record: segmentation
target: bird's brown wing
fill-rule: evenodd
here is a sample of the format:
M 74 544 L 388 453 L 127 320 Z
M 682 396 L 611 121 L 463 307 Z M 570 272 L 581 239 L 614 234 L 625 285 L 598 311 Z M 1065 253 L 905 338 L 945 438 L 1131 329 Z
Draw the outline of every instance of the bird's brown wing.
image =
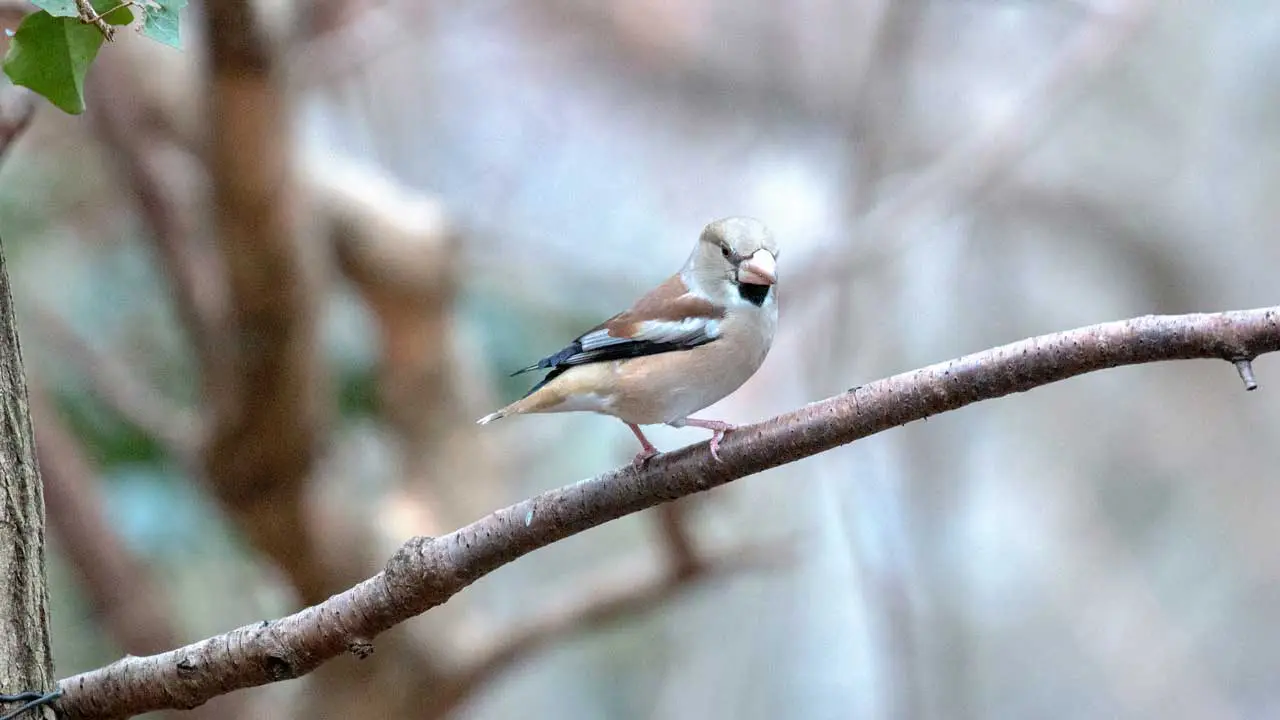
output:
M 512 374 L 550 368 L 550 373 L 529 392 L 533 392 L 572 366 L 690 349 L 715 340 L 719 335 L 719 322 L 724 316 L 724 310 L 704 298 L 691 294 L 677 274 L 644 296 L 630 309 L 614 316 L 583 334 L 556 353 Z

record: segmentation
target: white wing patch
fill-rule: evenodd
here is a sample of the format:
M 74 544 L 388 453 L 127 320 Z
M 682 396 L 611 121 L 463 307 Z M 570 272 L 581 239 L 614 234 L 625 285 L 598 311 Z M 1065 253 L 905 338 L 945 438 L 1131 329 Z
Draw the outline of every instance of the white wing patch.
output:
M 673 344 L 683 344 L 693 342 L 704 342 L 718 337 L 720 321 L 713 318 L 687 318 L 678 321 L 658 320 L 650 320 L 639 323 L 637 331 L 630 337 L 616 337 L 609 335 L 607 329 L 600 329 L 582 336 L 579 341 L 584 352 L 630 342 Z

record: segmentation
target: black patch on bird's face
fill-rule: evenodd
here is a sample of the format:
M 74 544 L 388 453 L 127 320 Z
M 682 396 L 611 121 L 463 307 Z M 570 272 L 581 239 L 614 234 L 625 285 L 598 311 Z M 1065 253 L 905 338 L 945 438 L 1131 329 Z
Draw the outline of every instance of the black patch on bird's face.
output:
M 771 285 L 763 285 L 744 283 L 737 283 L 739 293 L 741 297 L 749 302 L 753 305 L 758 307 L 762 306 L 767 298 L 772 287 Z

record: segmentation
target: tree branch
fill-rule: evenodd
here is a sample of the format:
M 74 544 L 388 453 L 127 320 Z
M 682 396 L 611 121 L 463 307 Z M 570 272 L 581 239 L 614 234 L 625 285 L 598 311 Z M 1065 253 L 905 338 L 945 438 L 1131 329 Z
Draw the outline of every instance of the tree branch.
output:
M 1091 372 L 1120 366 L 1180 359 L 1216 359 L 1233 362 L 1280 350 L 1280 308 L 1274 307 L 1224 313 L 1143 317 L 1032 338 L 883 379 L 731 433 L 720 449 L 721 463 L 711 459 L 704 442 L 662 455 L 638 471 L 628 466 L 524 500 L 444 536 L 414 538 L 398 550 L 381 573 L 328 600 L 281 619 L 250 625 L 164 654 L 129 658 L 63 681 L 59 712 L 70 718 L 113 718 L 157 709 L 192 707 L 232 690 L 298 677 L 343 653 L 367 654 L 375 635 L 443 603 L 481 577 L 530 552 L 620 517 L 804 458 L 916 420 Z

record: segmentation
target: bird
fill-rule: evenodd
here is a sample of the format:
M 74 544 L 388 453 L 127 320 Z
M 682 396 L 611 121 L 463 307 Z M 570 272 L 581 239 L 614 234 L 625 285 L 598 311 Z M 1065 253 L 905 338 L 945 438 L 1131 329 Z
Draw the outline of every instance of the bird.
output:
M 512 376 L 540 370 L 550 371 L 520 399 L 477 420 L 481 426 L 505 417 L 522 414 L 585 411 L 616 417 L 631 429 L 642 448 L 632 462 L 638 468 L 660 453 L 639 426 L 663 424 L 678 428 L 688 426 L 711 430 L 710 453 L 720 462 L 719 444 L 736 426 L 724 421 L 690 417 L 739 389 L 761 367 L 772 345 L 778 321 L 777 259 L 779 251 L 774 235 L 762 221 L 748 217 L 728 217 L 706 224 L 682 269 L 636 301 L 633 305 L 580 335 L 557 352 L 514 372 Z

